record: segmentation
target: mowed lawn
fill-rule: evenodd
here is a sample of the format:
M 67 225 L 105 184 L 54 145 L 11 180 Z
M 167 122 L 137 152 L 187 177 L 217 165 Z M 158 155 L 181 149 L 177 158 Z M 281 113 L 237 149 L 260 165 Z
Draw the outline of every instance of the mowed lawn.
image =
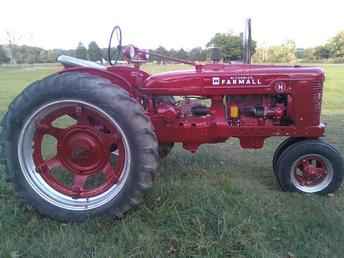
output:
M 281 192 L 273 175 L 271 161 L 274 150 L 282 139 L 275 138 L 268 140 L 262 150 L 242 150 L 235 139 L 222 144 L 202 146 L 197 154 L 193 155 L 177 146 L 170 155 L 160 163 L 159 171 L 160 175 L 155 181 L 153 188 L 146 196 L 143 204 L 137 209 L 131 211 L 121 220 L 110 218 L 97 218 L 81 224 L 64 224 L 42 217 L 33 210 L 20 203 L 16 198 L 12 187 L 5 182 L 2 167 L 0 173 L 0 257 L 105 257 L 272 257 L 344 257 L 344 193 L 343 188 L 333 196 L 320 196 Z M 323 119 L 328 125 L 326 140 L 334 145 L 344 154 L 344 65 L 325 65 L 326 74 Z M 10 101 L 29 83 L 53 72 L 61 68 L 54 66 L 44 67 L 0 68 L 0 113 L 5 112 Z M 146 69 L 153 72 L 183 68 L 183 66 L 156 66 L 146 65 Z

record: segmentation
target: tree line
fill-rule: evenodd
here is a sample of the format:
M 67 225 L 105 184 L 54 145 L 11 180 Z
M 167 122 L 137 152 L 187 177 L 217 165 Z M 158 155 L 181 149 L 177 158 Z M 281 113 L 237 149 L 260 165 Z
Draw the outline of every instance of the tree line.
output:
M 259 63 L 293 63 L 297 61 L 300 62 L 316 62 L 339 63 L 344 63 L 344 31 L 341 31 L 331 38 L 324 44 L 313 48 L 296 48 L 296 45 L 294 41 L 288 41 L 283 44 L 264 48 L 264 47 L 256 49 L 256 53 L 253 57 L 254 62 Z
M 63 49 L 58 49 L 46 50 L 41 48 L 28 46 L 25 45 L 21 46 L 10 43 L 6 45 L 0 46 L 0 63 L 16 63 L 21 64 L 26 63 L 30 64 L 35 63 L 55 63 L 57 57 L 62 54 L 93 61 L 102 62 L 103 60 L 107 60 L 108 50 L 107 48 L 100 48 L 96 42 L 92 40 L 87 47 L 81 42 L 79 42 L 76 48 L 67 50 Z M 177 49 L 168 49 L 162 46 L 152 50 L 160 54 L 177 58 L 195 61 L 206 61 L 210 56 L 210 52 L 209 47 L 217 47 L 221 49 L 224 62 L 232 60 L 237 60 L 241 59 L 243 54 L 242 43 L 242 35 L 236 35 L 232 33 L 217 33 L 210 39 L 205 48 L 200 47 L 196 47 L 189 50 L 183 48 Z M 166 62 L 161 57 L 151 56 L 149 61 L 154 62 L 162 63 Z M 252 49 L 254 53 L 256 43 L 254 42 Z M 115 47 L 112 52 L 116 52 Z
M 297 61 L 306 62 L 325 62 L 344 63 L 344 30 L 328 40 L 325 44 L 312 48 L 296 48 L 296 44 L 292 41 L 288 41 L 280 45 L 256 48 L 256 41 L 253 41 L 251 52 L 253 55 L 253 61 L 257 63 L 292 63 Z M 0 45 L 0 64 L 13 63 L 23 64 L 26 63 L 30 64 L 37 63 L 54 63 L 59 55 L 63 54 L 93 61 L 101 62 L 107 59 L 107 48 L 100 48 L 96 42 L 92 41 L 86 46 L 80 42 L 75 49 L 54 49 L 48 50 L 41 48 L 23 45 L 21 46 L 13 44 Z M 241 60 L 243 55 L 242 40 L 242 35 L 238 35 L 231 33 L 216 33 L 209 41 L 204 48 L 200 47 L 196 47 L 189 50 L 185 49 L 167 49 L 162 46 L 152 50 L 163 55 L 194 61 L 205 61 L 209 59 L 211 47 L 217 47 L 221 49 L 223 60 L 225 62 L 236 60 Z M 162 63 L 165 61 L 160 58 L 151 56 L 149 61 Z M 117 50 L 113 48 L 113 53 Z

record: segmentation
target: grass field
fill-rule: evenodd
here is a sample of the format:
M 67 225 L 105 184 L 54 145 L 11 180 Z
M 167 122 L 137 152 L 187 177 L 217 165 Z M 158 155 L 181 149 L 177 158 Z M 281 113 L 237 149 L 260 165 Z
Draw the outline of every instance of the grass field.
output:
M 260 151 L 242 150 L 235 139 L 223 144 L 202 146 L 195 156 L 177 146 L 168 158 L 162 161 L 159 168 L 160 177 L 156 179 L 153 189 L 146 195 L 144 204 L 121 220 L 106 218 L 97 218 L 82 224 L 63 224 L 40 216 L 33 210 L 28 208 L 17 201 L 12 187 L 5 182 L 1 167 L 0 173 L 0 258 L 15 257 L 146 257 L 328 257 L 344 257 L 344 193 L 343 188 L 333 196 L 319 196 L 285 193 L 281 192 L 273 175 L 271 163 L 273 152 L 281 140 L 277 138 L 268 140 L 264 148 Z M 327 75 L 324 100 L 323 119 L 328 125 L 326 140 L 335 145 L 344 154 L 344 65 L 324 65 Z M 59 68 L 52 66 L 50 67 L 0 68 L 0 113 L 6 111 L 8 104 L 29 82 L 44 77 Z M 147 70 L 154 72 L 182 67 L 156 66 L 146 66 Z

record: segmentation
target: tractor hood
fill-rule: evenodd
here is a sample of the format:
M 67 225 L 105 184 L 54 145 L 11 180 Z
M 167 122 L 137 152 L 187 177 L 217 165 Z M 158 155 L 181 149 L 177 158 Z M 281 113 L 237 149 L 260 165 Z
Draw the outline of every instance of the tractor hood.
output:
M 304 80 L 308 80 L 324 81 L 324 73 L 322 69 L 317 67 L 287 66 L 257 65 L 237 64 L 239 65 L 217 64 L 208 64 L 206 65 L 198 65 L 195 69 L 169 72 L 153 75 L 147 78 L 141 90 L 151 94 L 164 95 L 184 95 L 188 94 L 195 95 L 217 95 L 219 90 L 230 93 L 231 89 L 239 89 L 237 88 L 248 89 L 263 88 L 268 87 L 276 81 Z

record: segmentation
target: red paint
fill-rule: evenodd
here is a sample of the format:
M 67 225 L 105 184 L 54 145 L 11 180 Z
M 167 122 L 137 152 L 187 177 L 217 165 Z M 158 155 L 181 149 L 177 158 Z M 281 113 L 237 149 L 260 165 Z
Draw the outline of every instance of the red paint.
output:
M 231 137 L 239 137 L 242 148 L 262 148 L 265 138 L 273 136 L 288 136 L 310 138 L 318 138 L 324 134 L 325 127 L 320 122 L 321 103 L 324 74 L 322 69 L 314 67 L 277 66 L 269 65 L 227 64 L 194 64 L 194 69 L 150 75 L 139 69 L 139 62 L 135 62 L 135 66 L 125 65 L 112 66 L 103 71 L 86 68 L 76 68 L 63 70 L 62 72 L 84 72 L 106 78 L 125 89 L 144 106 L 146 113 L 150 118 L 160 143 L 181 142 L 188 150 L 195 151 L 200 144 L 222 142 Z M 190 110 L 194 102 L 186 101 L 177 105 L 165 103 L 157 105 L 152 99 L 156 96 L 200 96 L 210 99 L 211 103 L 208 114 L 204 116 L 194 116 Z M 233 104 L 238 105 L 240 113 L 239 119 L 230 119 L 229 106 Z M 142 57 L 143 61 L 147 60 Z
M 327 173 L 327 168 L 323 160 L 318 157 L 308 156 L 298 162 L 294 171 L 293 172 L 296 179 L 302 186 L 314 186 L 319 184 L 326 178 L 328 171 Z M 297 169 L 302 172 L 301 174 L 297 173 Z
M 117 129 L 104 117 L 95 111 L 78 104 L 73 106 L 58 109 L 46 116 L 40 123 L 37 128 L 38 129 L 34 137 L 34 144 L 35 146 L 33 155 L 35 164 L 45 181 L 52 187 L 59 192 L 74 197 L 89 197 L 96 196 L 106 191 L 117 182 L 121 174 L 125 159 L 125 153 L 122 140 L 118 135 Z M 49 135 L 55 138 L 57 143 L 56 150 L 56 156 L 46 160 L 42 155 L 42 146 L 44 135 Z M 67 128 L 58 128 L 53 126 L 53 122 L 64 115 L 68 115 L 76 120 L 76 123 Z M 54 175 L 54 168 L 64 168 L 70 175 L 72 179 L 71 186 Z M 86 187 L 88 178 L 102 173 L 104 180 L 98 185 L 94 187 Z M 115 147 L 118 151 L 118 157 L 115 165 L 110 164 L 111 153 Z

